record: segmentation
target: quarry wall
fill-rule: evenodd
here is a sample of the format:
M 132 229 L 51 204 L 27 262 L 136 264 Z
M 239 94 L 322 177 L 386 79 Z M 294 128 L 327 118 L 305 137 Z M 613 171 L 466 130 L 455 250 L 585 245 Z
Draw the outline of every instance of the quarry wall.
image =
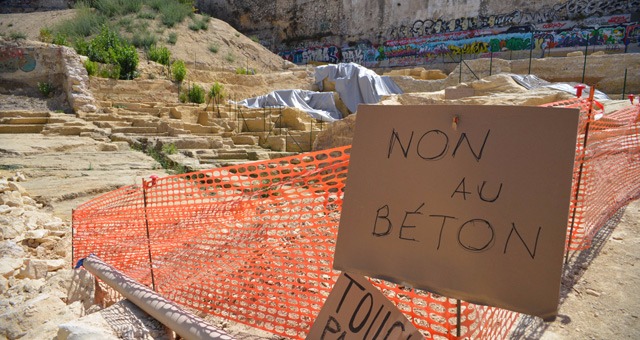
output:
M 640 52 L 640 0 L 623 0 L 601 1 L 597 0 L 539 1 L 453 0 L 440 1 L 338 0 L 319 1 L 303 0 L 281 0 L 270 2 L 254 0 L 196 0 L 199 10 L 227 21 L 246 35 L 257 37 L 261 43 L 288 60 L 298 64 L 313 62 L 354 62 L 370 67 L 383 67 L 423 65 L 462 55 L 465 59 L 486 56 L 495 52 L 537 50 L 536 56 L 541 56 L 544 50 L 547 54 L 565 56 L 568 51 L 584 50 L 587 45 L 591 46 L 591 51 L 602 50 L 609 53 Z
M 58 10 L 70 8 L 71 1 L 67 0 L 2 0 L 0 6 L 0 13 L 18 13 L 40 11 Z

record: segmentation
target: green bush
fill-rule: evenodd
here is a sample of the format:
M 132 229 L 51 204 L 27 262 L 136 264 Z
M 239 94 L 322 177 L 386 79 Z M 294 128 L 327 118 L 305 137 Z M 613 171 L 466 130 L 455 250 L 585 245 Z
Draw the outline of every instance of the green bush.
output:
M 197 84 L 195 84 L 189 89 L 188 94 L 189 101 L 193 103 L 201 104 L 205 102 L 205 91 L 203 87 Z
M 132 37 L 131 42 L 136 48 L 148 49 L 157 42 L 157 36 L 145 30 L 139 31 L 134 33 Z
M 243 67 L 238 67 L 240 68 L 236 68 L 236 74 L 247 75 L 255 75 L 256 73 L 254 69 L 251 69 Z
M 235 56 L 230 52 L 226 55 L 225 59 L 230 63 L 234 62 L 235 60 Z
M 163 153 L 169 155 L 177 153 L 178 150 L 175 144 L 171 143 L 167 144 L 163 144 L 161 149 Z
M 16 31 L 9 33 L 9 38 L 12 40 L 25 40 L 27 37 L 25 33 L 21 32 L 14 32 Z
M 40 92 L 44 97 L 48 97 L 52 94 L 54 89 L 52 84 L 48 82 L 38 82 L 37 85 Z
M 81 37 L 79 37 L 75 40 L 74 47 L 74 48 L 78 54 L 87 56 L 88 54 L 89 47 L 89 43 Z
M 76 14 L 74 19 L 65 21 L 54 27 L 53 31 L 61 33 L 71 38 L 83 37 L 87 37 L 95 33 L 99 32 L 100 28 L 106 21 L 106 17 L 98 12 L 93 10 L 82 2 L 78 2 L 76 6 Z
M 143 1 L 141 0 L 90 0 L 89 5 L 94 8 L 101 13 L 109 17 L 112 17 L 124 15 L 131 13 L 137 13 L 141 10 Z
M 173 63 L 171 68 L 172 70 L 173 79 L 178 82 L 182 82 L 185 79 L 187 72 L 186 66 L 182 60 L 178 60 Z
M 188 16 L 192 14 L 193 7 L 192 6 L 173 1 L 160 1 L 160 5 L 157 5 L 157 1 L 153 1 L 154 5 L 158 7 L 157 9 L 161 15 L 161 20 L 163 24 L 169 28 L 175 26 L 175 24 L 180 23 Z
M 86 69 L 89 76 L 95 76 L 98 72 L 99 67 L 97 62 L 92 61 L 88 59 L 86 61 L 85 59 L 84 65 L 85 69 Z
M 169 1 L 161 0 L 147 0 L 146 3 L 149 7 L 158 12 L 162 9 L 161 8 Z
M 208 23 L 210 18 L 207 14 L 199 19 L 195 18 L 194 16 L 192 23 L 188 26 L 191 30 L 195 31 L 204 30 L 204 31 L 208 30 Z
M 183 91 L 182 90 L 179 94 L 179 101 L 182 103 L 186 103 L 188 100 L 188 96 L 187 92 Z
M 215 105 L 216 104 L 219 104 L 222 100 L 222 99 L 225 95 L 224 86 L 216 81 L 211 87 L 207 95 L 208 95 L 209 99 L 213 101 Z
M 40 30 L 38 39 L 43 42 L 47 43 L 51 43 L 53 39 L 53 35 L 52 31 L 48 28 L 44 27 L 46 28 L 41 28 Z
M 59 33 L 56 33 L 52 41 L 53 44 L 60 45 L 69 46 L 69 43 L 67 39 L 66 35 L 63 34 L 58 32 Z
M 209 46 L 209 51 L 211 51 L 213 53 L 217 53 L 219 50 L 219 45 L 215 43 L 214 43 L 210 45 Z
M 121 68 L 120 65 L 114 64 L 100 64 L 99 67 L 98 72 L 98 76 L 103 78 L 120 79 Z
M 167 42 L 172 45 L 175 45 L 177 41 L 178 37 L 176 32 L 170 32 L 167 39 Z
M 133 79 L 136 75 L 136 69 L 139 61 L 137 52 L 134 46 L 123 39 L 116 33 L 112 31 L 107 27 L 103 26 L 101 33 L 91 40 L 88 47 L 88 56 L 90 60 L 108 64 L 115 64 L 119 65 L 119 79 Z
M 118 21 L 118 25 L 126 29 L 131 28 L 131 27 L 133 23 L 133 19 L 130 17 L 124 17 L 119 20 Z
M 166 48 L 168 47 L 158 47 L 155 45 L 153 45 L 149 48 L 148 53 L 148 58 L 153 61 L 157 62 L 164 65 L 169 65 L 171 54 L 171 52 Z
M 155 19 L 156 15 L 155 13 L 149 12 L 140 12 L 137 16 L 137 18 L 142 19 Z

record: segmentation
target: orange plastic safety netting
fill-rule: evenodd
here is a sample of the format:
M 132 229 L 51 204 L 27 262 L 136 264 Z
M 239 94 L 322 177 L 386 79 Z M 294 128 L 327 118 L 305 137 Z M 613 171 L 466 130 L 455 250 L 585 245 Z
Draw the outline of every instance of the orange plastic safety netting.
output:
M 640 197 L 640 105 L 630 105 L 610 113 L 604 113 L 598 102 L 576 99 L 545 105 L 558 107 L 581 108 L 581 115 L 572 186 L 572 198 L 567 231 L 567 241 L 570 250 L 582 250 L 589 247 L 595 234 L 616 211 L 634 199 Z
M 73 262 L 92 253 L 138 281 L 150 286 L 169 299 L 203 313 L 223 317 L 290 338 L 304 338 L 324 303 L 339 274 L 331 269 L 348 168 L 350 146 L 289 157 L 143 181 L 143 186 L 130 186 L 105 194 L 78 207 L 73 213 Z M 624 109 L 592 122 L 586 152 L 582 157 L 582 140 L 579 138 L 574 184 L 576 191 L 580 162 L 584 160 L 571 245 L 574 249 L 584 247 L 598 229 L 619 207 L 640 194 L 638 119 L 639 106 Z M 460 323 L 460 336 L 476 338 L 506 338 L 519 315 L 509 311 L 461 302 L 459 318 L 456 300 L 378 280 L 371 280 L 429 338 L 453 338 Z M 582 108 L 582 125 L 587 122 L 588 102 L 575 100 L 554 105 Z

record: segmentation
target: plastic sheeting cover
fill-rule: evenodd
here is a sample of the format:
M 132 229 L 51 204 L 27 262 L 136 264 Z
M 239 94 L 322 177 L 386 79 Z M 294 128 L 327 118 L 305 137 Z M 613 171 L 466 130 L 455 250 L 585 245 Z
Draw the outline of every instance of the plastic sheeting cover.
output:
M 511 75 L 512 79 L 522 86 L 529 90 L 541 87 L 545 87 L 559 90 L 567 92 L 572 94 L 576 94 L 576 90 L 574 86 L 579 83 L 552 83 L 542 79 L 534 75 L 517 75 L 513 74 L 515 75 Z M 596 89 L 594 97 L 597 100 L 610 100 L 610 98 L 604 93 Z M 582 98 L 588 98 L 590 90 L 590 88 L 587 84 L 582 93 Z
M 265 95 L 247 99 L 238 102 L 238 104 L 250 108 L 279 107 L 285 106 L 298 108 L 306 112 L 315 119 L 330 122 L 342 119 L 342 113 L 337 109 L 334 98 L 333 93 L 325 92 L 327 93 L 302 90 L 277 90 Z
M 359 103 L 370 104 L 378 103 L 383 95 L 402 94 L 403 92 L 391 78 L 384 76 L 380 76 L 373 71 L 354 63 L 340 63 L 342 64 L 320 66 L 315 68 L 315 80 L 320 89 L 323 89 L 322 81 L 326 78 L 330 81 L 335 82 L 336 91 L 349 110 L 354 113 L 357 111 L 357 107 Z

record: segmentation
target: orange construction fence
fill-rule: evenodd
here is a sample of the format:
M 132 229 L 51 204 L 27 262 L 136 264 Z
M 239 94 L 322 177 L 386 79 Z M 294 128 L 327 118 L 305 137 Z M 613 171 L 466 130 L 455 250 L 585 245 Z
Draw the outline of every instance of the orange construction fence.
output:
M 215 315 L 289 338 L 305 338 L 340 273 L 331 269 L 348 169 L 350 146 L 284 158 L 213 169 L 142 181 L 142 186 L 128 186 L 108 193 L 79 206 L 73 213 L 73 262 L 92 253 L 139 282 L 150 286 L 165 297 L 204 315 Z M 601 111 L 596 108 L 589 115 L 589 101 L 575 99 L 550 105 L 560 107 L 580 107 L 582 117 L 574 177 L 574 197 L 567 229 L 571 240 L 568 249 L 584 249 L 598 230 L 620 207 L 640 196 L 640 171 L 639 106 L 631 106 L 600 117 Z M 460 323 L 460 336 L 470 338 L 507 338 L 520 315 L 514 312 L 461 302 L 459 318 L 456 300 L 376 279 L 370 279 L 429 339 L 455 338 Z M 583 143 L 588 121 L 589 125 L 586 149 Z

